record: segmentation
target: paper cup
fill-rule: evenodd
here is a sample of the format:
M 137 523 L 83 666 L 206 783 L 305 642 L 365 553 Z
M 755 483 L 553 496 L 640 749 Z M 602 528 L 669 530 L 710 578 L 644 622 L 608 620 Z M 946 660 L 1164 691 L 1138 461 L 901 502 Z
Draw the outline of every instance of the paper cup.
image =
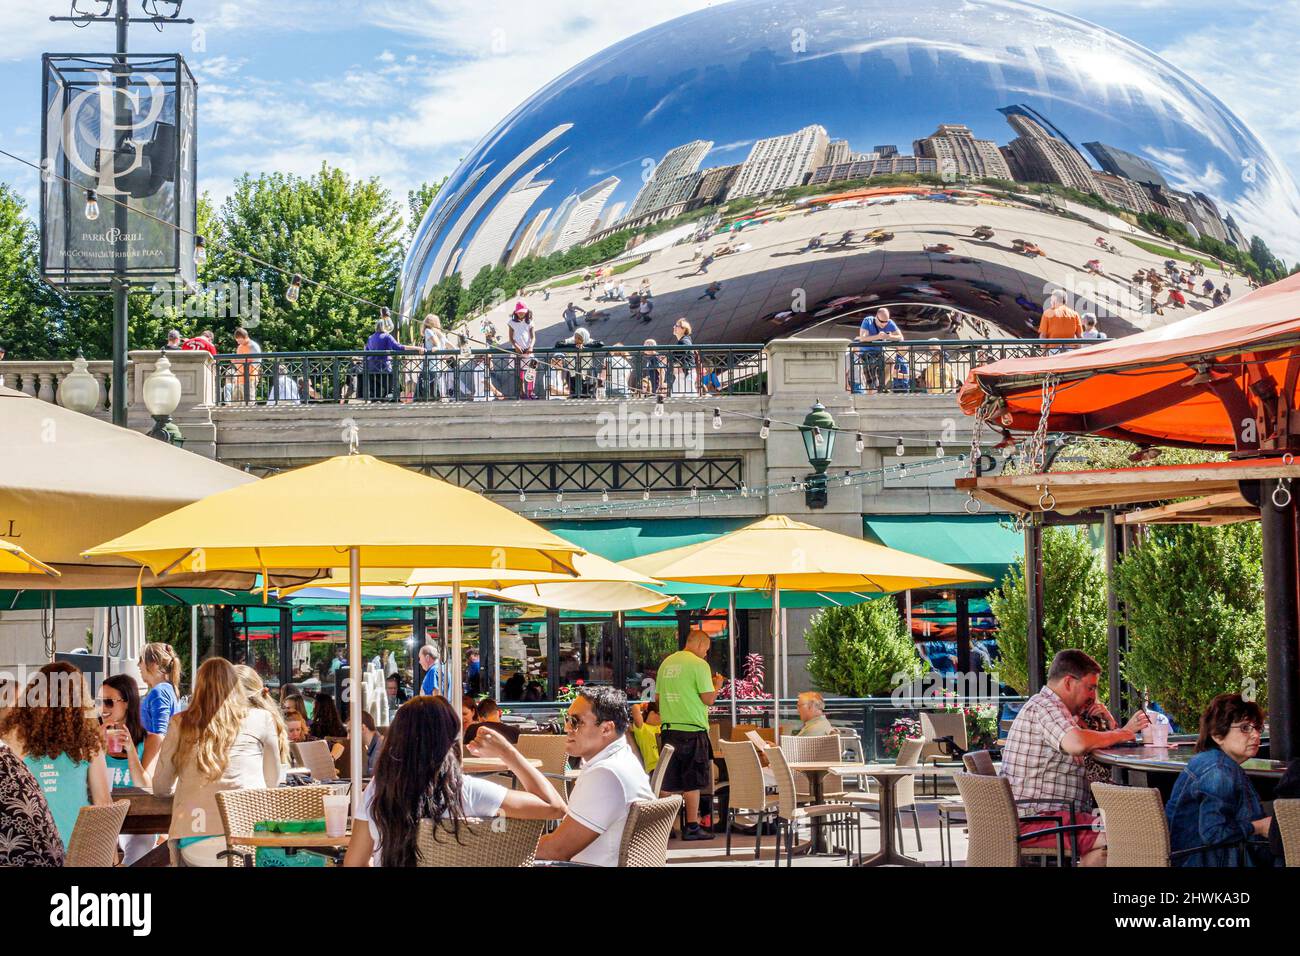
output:
M 347 794 L 330 794 L 323 797 L 326 833 L 330 837 L 341 837 L 346 835 L 349 806 L 349 798 Z

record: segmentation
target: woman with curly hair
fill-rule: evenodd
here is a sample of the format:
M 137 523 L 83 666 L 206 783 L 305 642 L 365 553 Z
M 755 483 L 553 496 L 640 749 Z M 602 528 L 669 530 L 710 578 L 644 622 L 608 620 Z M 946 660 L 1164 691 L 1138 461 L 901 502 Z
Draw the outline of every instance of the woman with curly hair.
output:
M 251 706 L 232 663 L 218 657 L 205 661 L 198 670 L 190 706 L 172 719 L 153 777 L 155 795 L 170 795 L 175 790 L 169 836 L 174 864 L 188 866 L 222 866 L 225 862 L 217 855 L 225 849 L 223 825 L 215 797 L 222 790 L 275 788 L 281 779 L 280 744 L 276 722 L 267 711 Z
M 46 664 L 30 680 L 16 706 L 6 711 L 0 725 L 0 737 L 23 761 L 39 783 L 61 838 L 66 847 L 81 807 L 87 805 L 106 806 L 111 804 L 110 777 L 105 759 L 104 742 L 93 710 L 90 694 L 80 671 L 69 663 Z

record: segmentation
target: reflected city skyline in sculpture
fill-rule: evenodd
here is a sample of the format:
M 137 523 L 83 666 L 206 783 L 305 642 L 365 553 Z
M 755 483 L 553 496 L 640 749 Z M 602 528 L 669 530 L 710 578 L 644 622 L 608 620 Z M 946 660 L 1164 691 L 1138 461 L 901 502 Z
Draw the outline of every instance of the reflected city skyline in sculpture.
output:
M 1300 201 L 1293 181 L 1241 121 L 1188 77 L 1131 42 L 1081 21 L 1021 3 L 924 0 L 906 5 L 746 0 L 701 11 L 636 35 L 598 54 L 539 91 L 486 136 L 448 180 L 418 229 L 402 275 L 399 309 L 420 316 L 436 302 L 435 287 L 455 273 L 466 287 L 486 268 L 498 278 L 528 259 L 567 254 L 549 264 L 617 268 L 628 292 L 651 288 L 650 320 L 613 300 L 601 338 L 666 333 L 677 314 L 695 321 L 698 341 L 759 341 L 820 325 L 828 302 L 852 300 L 857 311 L 886 302 L 944 306 L 993 323 L 999 335 L 1031 335 L 1048 287 L 1065 287 L 1115 335 L 1169 320 L 1211 300 L 1155 311 L 1137 271 L 1159 267 L 1166 255 L 1137 217 L 1159 215 L 1190 234 L 1245 250 L 1256 233 L 1283 256 L 1300 247 Z M 557 317 L 572 293 L 558 285 L 550 299 L 530 300 L 542 329 L 569 330 Z M 581 308 L 601 309 L 600 295 L 579 296 Z M 526 286 L 537 290 L 557 271 L 552 267 Z M 727 252 L 701 271 L 703 257 Z

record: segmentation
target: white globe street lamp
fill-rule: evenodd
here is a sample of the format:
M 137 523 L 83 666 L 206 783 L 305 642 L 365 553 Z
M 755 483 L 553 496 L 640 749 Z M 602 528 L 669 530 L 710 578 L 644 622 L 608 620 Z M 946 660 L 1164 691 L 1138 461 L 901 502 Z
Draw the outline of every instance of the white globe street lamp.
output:
M 171 420 L 171 416 L 179 405 L 183 391 L 182 384 L 171 370 L 171 364 L 166 355 L 161 355 L 153 371 L 145 381 L 143 387 L 144 402 L 155 423 L 154 428 L 149 432 L 149 436 L 174 444 L 183 441 L 180 430 Z

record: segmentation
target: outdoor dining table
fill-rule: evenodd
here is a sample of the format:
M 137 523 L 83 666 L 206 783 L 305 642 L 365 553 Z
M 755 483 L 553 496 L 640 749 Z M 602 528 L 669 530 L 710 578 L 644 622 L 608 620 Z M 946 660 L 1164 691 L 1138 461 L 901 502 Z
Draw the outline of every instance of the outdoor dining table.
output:
M 925 864 L 895 850 L 895 823 L 896 789 L 898 781 L 925 768 L 913 766 L 901 767 L 894 764 L 872 764 L 858 763 L 799 761 L 789 762 L 790 770 L 804 773 L 809 777 L 814 803 L 824 803 L 824 778 L 829 772 L 841 776 L 869 775 L 880 783 L 880 798 L 879 809 L 881 849 L 856 865 L 866 867 L 889 865 L 920 866 Z M 824 835 L 819 819 L 812 822 L 813 832 L 813 847 L 815 852 L 825 852 Z
M 474 775 L 485 775 L 510 773 L 509 767 L 501 758 L 465 756 L 462 761 L 462 769 L 465 774 Z M 540 769 L 543 764 L 542 760 L 535 758 L 526 758 L 528 763 L 532 766 Z
M 1115 783 L 1132 786 L 1152 786 L 1160 790 L 1166 800 L 1170 796 L 1175 779 L 1195 754 L 1194 746 L 1186 743 L 1180 746 L 1159 747 L 1149 746 L 1112 748 L 1095 752 L 1093 756 L 1103 765 L 1110 768 Z M 1285 772 L 1286 762 L 1260 758 L 1250 758 L 1240 765 L 1242 769 L 1252 781 L 1262 800 L 1272 799 L 1272 791 Z

